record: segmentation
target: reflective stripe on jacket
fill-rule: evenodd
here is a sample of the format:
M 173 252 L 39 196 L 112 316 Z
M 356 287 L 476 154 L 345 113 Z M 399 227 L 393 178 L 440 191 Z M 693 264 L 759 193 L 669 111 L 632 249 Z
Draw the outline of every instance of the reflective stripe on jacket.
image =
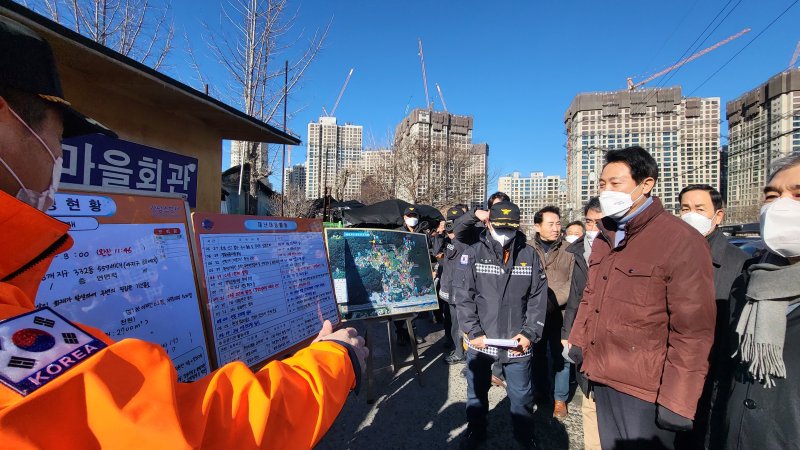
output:
M 467 248 L 456 266 L 453 277 L 453 287 L 459 323 L 462 331 L 471 339 L 484 335 L 490 338 L 509 339 L 520 333 L 534 343 L 540 339 L 543 331 L 547 304 L 547 280 L 534 249 L 525 243 L 525 235 L 519 232 L 510 244 L 508 260 L 504 262 L 503 248 L 484 231 L 479 242 Z M 508 362 L 508 358 L 500 352 L 500 362 Z

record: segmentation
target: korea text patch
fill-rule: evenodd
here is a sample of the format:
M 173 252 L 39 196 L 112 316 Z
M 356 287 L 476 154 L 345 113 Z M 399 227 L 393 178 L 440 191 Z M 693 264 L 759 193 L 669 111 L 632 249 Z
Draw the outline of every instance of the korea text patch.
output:
M 81 329 L 49 308 L 45 307 L 25 314 L 4 320 L 0 324 L 0 382 L 24 396 L 28 395 L 52 381 L 106 347 L 106 344 Z

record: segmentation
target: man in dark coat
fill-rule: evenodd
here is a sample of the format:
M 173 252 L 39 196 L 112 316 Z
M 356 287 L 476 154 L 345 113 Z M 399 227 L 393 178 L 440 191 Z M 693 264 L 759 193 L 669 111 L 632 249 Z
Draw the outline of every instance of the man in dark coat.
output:
M 567 252 L 574 255 L 575 264 L 572 273 L 569 295 L 565 310 L 561 335 L 561 344 L 565 347 L 577 313 L 578 308 L 588 277 L 588 262 L 592 245 L 599 232 L 598 224 L 603 217 L 598 197 L 593 197 L 584 207 L 584 214 L 585 234 L 567 248 Z M 576 379 L 584 395 L 581 404 L 583 423 L 584 450 L 601 450 L 598 428 L 596 406 L 594 399 L 590 392 L 588 380 L 580 371 L 580 366 L 576 372 Z
M 743 278 L 743 290 L 734 289 L 733 296 L 737 303 L 735 319 L 733 323 L 738 348 L 733 380 L 727 407 L 724 448 L 731 450 L 768 449 L 800 449 L 800 351 L 796 345 L 800 340 L 800 223 L 800 154 L 774 161 L 772 174 L 765 189 L 764 205 L 760 214 L 761 235 L 769 252 L 757 261 L 750 261 Z
M 708 185 L 696 184 L 685 187 L 678 196 L 681 218 L 705 237 L 710 245 L 714 272 L 717 312 L 714 342 L 709 359 L 709 372 L 699 401 L 693 431 L 681 433 L 678 439 L 682 448 L 701 449 L 709 449 L 711 441 L 721 441 L 721 423 L 724 418 L 724 408 L 725 398 L 717 398 L 717 387 L 718 371 L 728 366 L 726 362 L 733 352 L 729 345 L 728 330 L 731 312 L 730 295 L 734 282 L 740 275 L 748 255 L 730 243 L 727 238 L 718 227 L 724 219 L 725 214 L 722 196 L 717 190 Z
M 497 362 L 505 372 L 514 436 L 525 448 L 536 448 L 533 431 L 533 388 L 531 380 L 531 346 L 541 338 L 546 314 L 547 282 L 542 266 L 533 248 L 527 245 L 525 235 L 519 231 L 519 207 L 509 202 L 500 202 L 491 207 L 489 221 L 478 242 L 467 249 L 461 257 L 453 276 L 453 282 L 458 319 L 467 345 L 467 373 L 468 389 L 466 409 L 469 426 L 461 444 L 461 448 L 476 448 L 486 437 L 488 407 L 488 391 L 491 385 L 492 364 Z M 487 338 L 510 341 L 514 344 L 488 342 Z
M 608 151 L 599 182 L 601 207 L 604 215 L 589 260 L 589 277 L 568 342 L 573 360 L 578 364 L 583 350 L 582 370 L 591 381 L 597 407 L 600 436 L 603 448 L 674 448 L 675 431 L 690 431 L 708 368 L 708 356 L 713 342 L 716 311 L 710 250 L 705 239 L 690 226 L 665 210 L 659 199 L 650 196 L 658 176 L 658 167 L 652 156 L 639 146 Z
M 452 223 L 464 214 L 464 210 L 457 205 L 447 210 L 446 219 L 443 256 L 440 262 L 440 281 L 439 296 L 448 306 L 445 315 L 445 325 L 446 337 L 452 340 L 454 348 L 451 354 L 444 358 L 444 362 L 449 365 L 465 363 L 465 356 L 462 335 L 459 328 L 455 302 L 452 286 L 453 273 L 460 260 L 461 256 L 469 246 L 455 239 Z
M 428 229 L 429 225 L 427 222 L 420 221 L 420 217 L 416 206 L 411 205 L 404 210 L 403 218 L 404 224 L 394 230 L 424 234 L 426 237 L 432 266 L 436 261 L 436 254 L 439 253 L 442 241 L 437 239 L 434 239 Z M 404 320 L 394 321 L 398 345 L 404 346 L 409 344 L 409 337 L 406 329 Z M 424 338 L 414 332 L 417 345 L 425 342 Z M 417 321 L 415 316 L 412 322 Z M 414 326 L 415 331 L 417 326 Z

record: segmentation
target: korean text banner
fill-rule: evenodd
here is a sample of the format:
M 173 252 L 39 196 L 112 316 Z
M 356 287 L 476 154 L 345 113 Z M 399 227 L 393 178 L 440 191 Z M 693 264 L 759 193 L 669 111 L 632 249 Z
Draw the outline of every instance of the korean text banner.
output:
M 191 250 L 186 202 L 179 198 L 166 198 L 135 194 L 82 193 L 62 191 L 56 194 L 55 203 L 48 214 L 68 224 L 74 244 L 70 249 L 56 256 L 43 279 L 36 298 L 37 307 L 50 307 L 69 320 L 98 328 L 117 341 L 127 338 L 141 339 L 162 346 L 174 363 L 181 381 L 193 381 L 209 373 L 211 365 L 205 337 Z
M 192 208 L 196 207 L 198 159 L 98 134 L 94 134 L 65 139 L 62 144 L 63 154 L 63 167 L 60 182 L 74 185 L 104 187 L 129 190 L 144 193 L 165 192 L 182 194 Z

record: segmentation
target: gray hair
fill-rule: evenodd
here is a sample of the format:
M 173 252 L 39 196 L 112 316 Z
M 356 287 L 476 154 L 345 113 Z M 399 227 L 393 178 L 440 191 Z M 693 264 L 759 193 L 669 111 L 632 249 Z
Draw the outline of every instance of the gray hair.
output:
M 789 155 L 773 160 L 770 166 L 770 173 L 766 184 L 770 183 L 777 174 L 785 170 L 793 168 L 800 165 L 800 152 L 795 152 Z

